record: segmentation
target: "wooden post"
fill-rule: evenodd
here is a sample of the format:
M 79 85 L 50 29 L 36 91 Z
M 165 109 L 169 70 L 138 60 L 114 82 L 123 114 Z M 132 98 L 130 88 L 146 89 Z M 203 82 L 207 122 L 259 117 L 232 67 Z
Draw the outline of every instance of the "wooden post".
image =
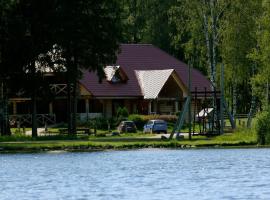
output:
M 17 113 L 17 105 L 16 101 L 13 101 L 13 105 L 12 103 L 13 107 L 13 115 L 16 115 Z
M 87 99 L 89 98 L 85 99 L 85 105 L 86 119 L 88 122 L 89 118 L 89 99 Z
M 89 113 L 89 99 L 85 99 L 85 112 L 88 113 Z
M 153 112 L 157 113 L 157 100 L 154 100 L 153 103 Z
M 53 114 L 53 103 L 51 101 L 49 104 L 49 114 Z
M 151 114 L 152 110 L 152 103 L 153 102 L 149 101 L 148 106 L 148 114 Z
M 176 114 L 179 110 L 179 105 L 178 107 L 179 103 L 176 99 L 175 104 L 175 112 Z

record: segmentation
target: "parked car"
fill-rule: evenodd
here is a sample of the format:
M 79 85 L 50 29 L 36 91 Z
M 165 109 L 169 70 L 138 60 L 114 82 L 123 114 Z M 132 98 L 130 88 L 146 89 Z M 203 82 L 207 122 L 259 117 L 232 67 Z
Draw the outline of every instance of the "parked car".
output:
M 117 129 L 120 133 L 127 132 L 131 133 L 135 133 L 137 130 L 137 128 L 134 122 L 132 121 L 123 121 L 118 125 Z
M 150 120 L 144 125 L 143 132 L 146 133 L 159 133 L 164 132 L 162 133 L 167 133 L 167 123 L 163 120 Z

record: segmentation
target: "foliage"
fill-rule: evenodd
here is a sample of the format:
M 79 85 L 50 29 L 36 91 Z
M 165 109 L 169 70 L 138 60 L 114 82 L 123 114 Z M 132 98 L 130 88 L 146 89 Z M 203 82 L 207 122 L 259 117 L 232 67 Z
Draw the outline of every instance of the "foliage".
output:
M 115 118 L 111 118 L 102 117 L 98 118 L 92 119 L 87 122 L 86 123 L 87 126 L 94 129 L 108 130 L 109 127 L 109 125 L 111 130 L 115 129 L 118 124 L 118 120 Z
M 260 12 L 260 1 L 254 1 L 236 0 L 229 6 L 229 12 L 224 12 L 224 19 L 221 24 L 222 30 L 220 33 L 221 37 L 221 55 L 222 61 L 226 68 L 225 73 L 226 82 L 225 80 L 226 87 L 231 89 L 227 95 L 232 97 L 232 108 L 234 116 L 237 112 L 244 113 L 248 113 L 251 106 L 250 102 L 246 102 L 245 104 L 238 103 L 250 99 L 252 95 L 251 88 L 250 79 L 256 73 L 255 64 L 252 59 L 248 56 L 252 50 L 252 49 L 256 47 L 256 40 L 255 33 L 257 29 L 256 20 Z
M 76 126 L 77 90 L 76 83 L 81 74 L 82 70 L 96 71 L 100 79 L 104 76 L 103 68 L 106 64 L 114 62 L 116 58 L 119 42 L 121 35 L 121 27 L 118 1 L 114 0 L 89 1 L 85 0 L 72 0 L 68 1 L 62 0 L 34 1 L 36 0 L 14 1 L 2 0 L 0 6 L 0 85 L 5 84 L 2 78 L 9 79 L 11 71 L 18 77 L 25 77 L 21 83 L 21 87 L 30 94 L 32 102 L 32 130 L 33 136 L 36 136 L 37 132 L 36 110 L 37 110 L 36 100 L 40 90 L 44 93 L 44 85 L 41 85 L 42 81 L 42 72 L 41 68 L 50 68 L 55 71 L 55 66 L 64 65 L 66 70 L 68 83 L 69 108 L 74 108 L 69 113 L 69 125 L 72 125 L 73 132 Z M 73 100 L 71 103 L 71 84 L 73 84 Z M 1 94 L 0 96 L 7 98 L 7 94 Z M 15 77 L 13 76 L 10 82 L 14 82 Z M 55 54 L 61 54 L 61 56 L 53 55 Z M 49 53 L 54 56 L 48 56 Z M 3 113 L 0 107 L 1 113 Z
M 143 127 L 145 123 L 145 120 L 144 120 L 142 115 L 134 114 L 133 115 L 129 115 L 128 119 L 132 121 L 134 121 L 135 124 L 138 129 L 141 130 Z
M 270 106 L 263 111 L 259 113 L 256 117 L 256 130 L 258 143 L 262 145 L 269 144 L 270 144 Z
M 260 0 L 261 4 L 260 15 L 257 17 L 256 22 L 256 27 L 257 27 L 256 31 L 254 35 L 256 39 L 257 44 L 256 45 L 253 49 L 249 56 L 252 60 L 256 63 L 257 69 L 256 68 L 257 74 L 252 79 L 252 86 L 255 93 L 265 106 L 268 104 L 269 100 L 269 83 L 270 67 L 269 62 L 270 64 L 270 49 L 268 43 L 269 45 L 270 39 L 270 27 L 269 23 L 270 11 L 270 2 L 265 0 Z
M 128 110 L 126 107 L 118 107 L 116 114 L 117 118 L 121 120 L 127 118 L 128 118 L 129 115 Z

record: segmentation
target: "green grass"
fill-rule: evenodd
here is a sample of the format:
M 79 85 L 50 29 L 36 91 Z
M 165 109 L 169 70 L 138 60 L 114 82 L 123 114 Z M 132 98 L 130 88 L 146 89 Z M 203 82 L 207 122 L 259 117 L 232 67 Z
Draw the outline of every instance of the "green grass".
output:
M 247 129 L 238 125 L 237 130 L 232 133 L 227 133 L 220 136 L 211 137 L 201 136 L 193 136 L 191 141 L 186 138 L 180 141 L 174 140 L 163 140 L 159 137 L 155 139 L 155 134 L 145 134 L 140 131 L 136 133 L 127 133 L 116 136 L 108 136 L 108 131 L 104 130 L 97 130 L 97 136 L 82 134 L 75 135 L 59 134 L 60 127 L 48 129 L 49 134 L 45 136 L 41 136 L 37 138 L 33 138 L 16 132 L 16 128 L 12 129 L 12 136 L 0 136 L 0 152 L 31 152 L 36 151 L 59 150 L 65 150 L 72 151 L 77 150 L 81 151 L 115 149 L 123 149 L 146 148 L 152 147 L 153 148 L 170 148 L 211 147 L 218 147 L 236 146 L 240 147 L 247 146 L 257 146 L 257 137 L 254 129 Z M 173 125 L 169 123 L 169 128 L 168 132 L 171 132 Z M 197 124 L 194 131 L 198 132 L 199 128 Z M 182 131 L 188 131 L 187 125 Z M 30 128 L 26 128 L 26 130 L 31 130 Z
M 16 152 L 54 150 L 94 150 L 119 149 L 150 148 L 148 147 L 157 148 L 170 148 L 203 147 L 214 147 L 219 146 L 223 147 L 228 146 L 256 146 L 256 133 L 252 130 L 244 129 L 240 129 L 236 132 L 214 137 L 198 136 L 193 136 L 191 140 L 185 139 L 180 141 L 174 140 L 163 140 L 159 138 L 152 138 L 153 134 L 134 133 L 122 134 L 119 136 L 113 136 L 99 137 L 83 135 L 73 136 L 64 135 L 48 136 L 39 137 L 34 139 L 28 136 L 17 135 L 9 137 L 0 137 L 0 150 L 5 151 Z
M 23 128 L 17 129 L 19 128 L 12 128 L 10 129 L 12 134 L 18 134 L 23 133 Z M 32 129 L 30 128 L 24 128 L 24 131 L 29 131 Z
M 0 145 L 1 147 L 1 142 L 24 142 L 39 141 L 61 140 L 88 140 L 88 136 L 86 135 L 69 135 L 65 134 L 61 135 L 50 135 L 40 136 L 36 138 L 33 138 L 30 136 L 25 135 L 21 134 L 14 134 L 10 136 L 0 136 Z

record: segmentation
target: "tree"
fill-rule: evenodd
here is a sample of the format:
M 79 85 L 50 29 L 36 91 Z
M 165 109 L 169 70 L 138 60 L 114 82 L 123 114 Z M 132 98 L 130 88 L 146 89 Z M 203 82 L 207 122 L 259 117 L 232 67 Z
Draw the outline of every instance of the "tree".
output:
M 260 9 L 261 14 L 256 20 L 257 29 L 256 30 L 256 39 L 257 45 L 253 49 L 249 56 L 256 64 L 258 73 L 254 77 L 252 80 L 252 84 L 254 92 L 262 102 L 265 108 L 266 107 L 267 107 L 269 100 L 269 85 L 270 67 L 269 62 L 270 64 L 270 50 L 269 46 L 270 38 L 270 2 L 266 0 L 262 0 L 261 3 L 262 8 Z
M 11 80 L 14 75 L 22 71 L 21 62 L 23 57 L 21 55 L 22 50 L 20 44 L 21 44 L 23 32 L 21 24 L 21 18 L 17 17 L 16 12 L 15 11 L 17 7 L 17 2 L 13 1 L 4 0 L 0 2 L 1 11 L 0 9 L 0 87 L 0 112 L 0 129 L 2 135 L 6 134 L 10 134 L 9 124 L 8 109 L 8 89 L 9 85 L 12 81 Z
M 72 0 L 68 1 L 64 0 L 58 0 L 55 5 L 56 15 L 54 22 L 54 33 L 55 43 L 62 49 L 62 53 L 67 71 L 69 95 L 68 109 L 69 111 L 69 133 L 76 133 L 77 86 L 77 82 L 81 75 L 82 70 L 90 70 L 97 71 L 97 75 L 101 78 L 104 77 L 103 67 L 107 64 L 115 62 L 116 56 L 116 52 L 121 34 L 119 5 L 117 1 L 105 0 L 99 1 L 77 0 Z M 72 97 L 71 94 L 71 87 L 72 89 Z
M 225 11 L 226 12 L 231 1 L 219 0 L 212 0 L 208 1 L 204 0 L 185 0 L 180 2 L 171 8 L 171 23 L 175 24 L 178 33 L 174 37 L 174 44 L 183 46 L 185 52 L 185 56 L 187 60 L 193 60 L 194 66 L 204 72 L 208 72 L 208 75 L 212 83 L 213 87 L 216 87 L 217 76 L 216 78 L 217 65 L 219 61 L 219 51 L 218 46 L 220 42 L 220 24 Z
M 175 30 L 174 24 L 170 24 L 169 20 L 170 12 L 171 7 L 176 4 L 177 0 L 165 0 L 167 1 L 159 0 L 150 0 L 146 1 L 138 0 L 122 0 L 121 2 L 122 14 L 121 21 L 123 28 L 123 38 L 122 42 L 133 43 L 150 43 L 157 46 L 165 51 L 174 55 L 177 57 L 183 58 L 182 52 L 172 44 L 172 40 Z
M 121 21 L 123 28 L 123 42 L 138 43 L 142 41 L 143 36 L 147 18 L 146 15 L 146 10 L 148 2 L 146 2 L 142 0 L 121 0 L 121 11 L 122 9 L 121 16 Z
M 18 18 L 17 25 L 20 29 L 20 35 L 18 43 L 20 46 L 20 50 L 17 54 L 20 58 L 20 66 L 22 73 L 26 79 L 25 78 L 24 85 L 26 90 L 30 91 L 31 100 L 32 104 L 32 136 L 37 138 L 37 94 L 40 86 L 41 80 L 42 72 L 37 64 L 43 55 L 45 55 L 51 49 L 53 44 L 51 31 L 52 27 L 51 25 L 53 20 L 54 6 L 54 0 L 45 1 L 25 0 L 21 0 L 17 2 L 12 17 Z M 18 31 L 18 28 L 15 28 L 14 31 Z
M 256 24 L 256 18 L 258 17 L 261 3 L 259 1 L 255 1 L 235 0 L 224 14 L 223 19 L 221 26 L 221 43 L 220 48 L 222 60 L 226 67 L 226 79 L 227 87 L 232 87 L 232 113 L 234 117 L 237 111 L 237 104 L 241 113 L 249 112 L 247 111 L 251 106 L 251 98 L 252 94 L 251 89 L 250 80 L 254 73 L 255 69 L 255 64 L 248 56 L 254 47 L 256 49 L 256 40 L 255 35 L 257 27 Z

